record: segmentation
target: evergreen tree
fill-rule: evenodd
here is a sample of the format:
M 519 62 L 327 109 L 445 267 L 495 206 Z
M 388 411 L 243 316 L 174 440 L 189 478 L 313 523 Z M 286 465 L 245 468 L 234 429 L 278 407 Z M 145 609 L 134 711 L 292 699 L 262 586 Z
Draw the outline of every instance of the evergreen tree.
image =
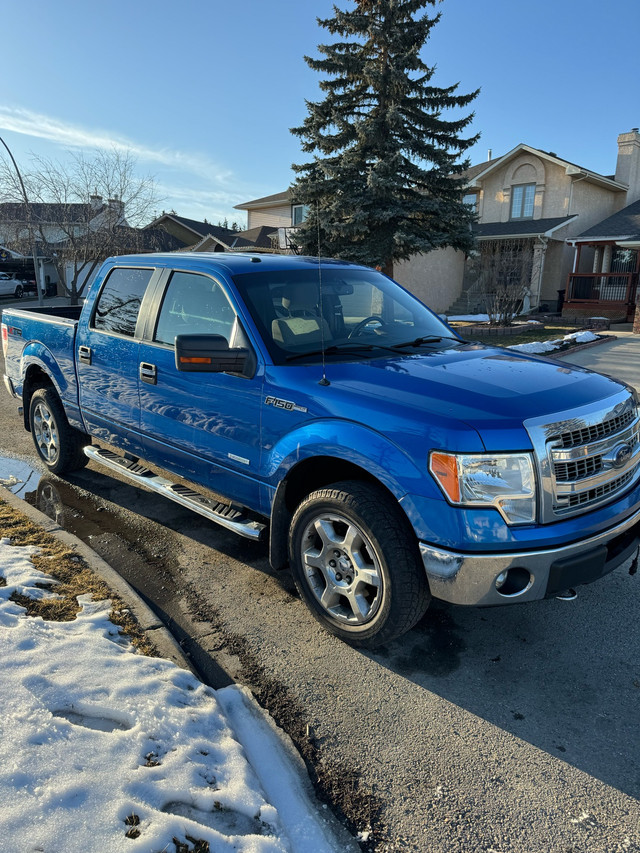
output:
M 356 0 L 353 11 L 342 11 L 334 6 L 334 18 L 317 21 L 333 35 L 343 36 L 343 41 L 317 47 L 323 58 L 304 57 L 309 67 L 327 76 L 319 83 L 325 99 L 316 103 L 307 101 L 308 114 L 302 126 L 291 129 L 301 139 L 303 151 L 314 156 L 309 163 L 292 166 L 298 177 L 290 190 L 294 201 L 308 206 L 307 218 L 295 237 L 304 252 L 317 255 L 319 238 L 321 253 L 376 266 L 392 274 L 393 262 L 448 245 L 466 251 L 474 245 L 470 227 L 475 215 L 462 201 L 463 182 L 458 176 L 469 164 L 460 157 L 479 137 L 463 139 L 460 135 L 473 119 L 473 114 L 449 122 L 442 117 L 443 110 L 465 108 L 479 93 L 457 94 L 458 85 L 437 89 L 431 82 L 436 67 L 426 65 L 419 55 L 441 14 L 430 17 L 423 8 L 436 5 L 437 0 Z

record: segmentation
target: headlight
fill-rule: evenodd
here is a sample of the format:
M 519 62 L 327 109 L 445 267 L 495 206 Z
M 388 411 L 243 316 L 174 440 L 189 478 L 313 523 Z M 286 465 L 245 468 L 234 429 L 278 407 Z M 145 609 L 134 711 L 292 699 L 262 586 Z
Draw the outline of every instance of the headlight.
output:
M 452 454 L 434 451 L 430 455 L 430 470 L 447 498 L 452 504 L 466 506 L 493 506 L 499 511 L 508 524 L 534 523 L 536 516 L 535 480 L 531 455 L 526 453 L 510 454 Z

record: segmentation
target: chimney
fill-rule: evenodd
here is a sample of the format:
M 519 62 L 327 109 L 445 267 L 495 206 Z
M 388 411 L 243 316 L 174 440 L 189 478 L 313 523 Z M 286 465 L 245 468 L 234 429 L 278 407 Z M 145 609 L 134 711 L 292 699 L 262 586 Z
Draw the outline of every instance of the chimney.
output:
M 492 159 L 492 149 L 490 148 L 488 149 L 487 160 L 489 163 Z
M 616 181 L 627 184 L 629 188 L 627 194 L 626 205 L 640 199 L 640 133 L 638 128 L 632 128 L 630 132 L 619 134 L 618 139 L 618 155 L 615 176 Z
M 96 193 L 90 196 L 90 202 L 91 212 L 94 214 L 98 212 L 102 205 L 102 197 Z
M 120 199 L 110 198 L 108 202 L 109 211 L 113 213 L 117 223 L 120 224 L 124 219 L 124 203 Z

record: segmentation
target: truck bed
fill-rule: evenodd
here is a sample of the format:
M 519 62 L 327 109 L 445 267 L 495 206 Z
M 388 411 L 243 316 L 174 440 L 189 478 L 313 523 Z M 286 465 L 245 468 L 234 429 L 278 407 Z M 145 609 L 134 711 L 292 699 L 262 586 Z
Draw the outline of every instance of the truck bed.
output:
M 61 306 L 47 308 L 36 311 L 25 309 L 7 308 L 2 313 L 1 322 L 7 329 L 7 351 L 5 355 L 5 368 L 16 392 L 21 395 L 23 380 L 29 371 L 40 369 L 52 379 L 64 404 L 74 410 L 78 404 L 78 387 L 74 356 L 75 337 L 81 306 Z

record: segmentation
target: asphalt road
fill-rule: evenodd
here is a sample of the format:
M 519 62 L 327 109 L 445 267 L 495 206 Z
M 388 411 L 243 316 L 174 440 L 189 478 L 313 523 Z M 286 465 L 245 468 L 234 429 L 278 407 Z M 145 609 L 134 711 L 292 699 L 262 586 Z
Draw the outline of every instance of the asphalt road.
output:
M 84 539 L 145 596 L 165 618 L 203 673 L 214 686 L 235 677 L 248 684 L 281 725 L 291 733 L 336 807 L 352 818 L 360 831 L 373 830 L 364 850 L 436 853 L 623 853 L 640 850 L 640 739 L 638 728 L 640 697 L 640 576 L 630 577 L 627 564 L 596 584 L 582 588 L 576 602 L 547 601 L 521 606 L 481 610 L 435 604 L 415 630 L 374 654 L 358 652 L 324 633 L 292 591 L 288 575 L 271 573 L 264 546 L 249 543 L 183 509 L 91 467 L 63 479 L 40 475 L 29 435 L 22 431 L 14 402 L 2 390 L 0 400 L 0 477 L 30 481 L 14 487 L 30 500 L 56 508 L 64 525 Z

